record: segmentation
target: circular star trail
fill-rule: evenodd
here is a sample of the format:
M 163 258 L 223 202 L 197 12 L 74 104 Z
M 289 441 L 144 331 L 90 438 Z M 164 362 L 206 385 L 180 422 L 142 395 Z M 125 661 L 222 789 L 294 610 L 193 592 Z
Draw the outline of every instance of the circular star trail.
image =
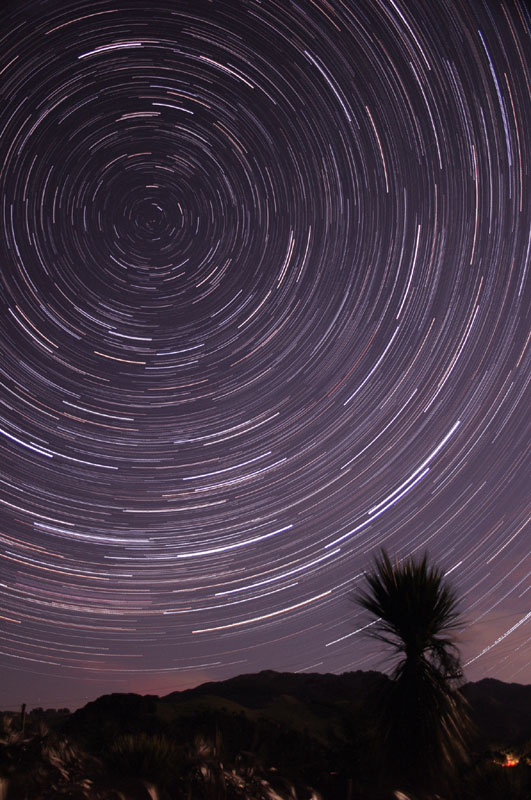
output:
M 2 662 L 11 678 L 8 700 L 40 678 L 51 692 L 111 686 L 157 690 L 259 669 L 339 671 L 383 665 L 360 631 L 366 622 L 348 598 L 381 545 L 399 557 L 426 551 L 451 574 L 467 614 L 462 643 L 470 674 L 529 680 L 529 537 L 526 479 L 529 294 L 529 20 L 520 2 L 419 2 L 400 0 L 153 2 L 30 2 L 10 4 L 3 13 L 1 134 L 0 505 Z

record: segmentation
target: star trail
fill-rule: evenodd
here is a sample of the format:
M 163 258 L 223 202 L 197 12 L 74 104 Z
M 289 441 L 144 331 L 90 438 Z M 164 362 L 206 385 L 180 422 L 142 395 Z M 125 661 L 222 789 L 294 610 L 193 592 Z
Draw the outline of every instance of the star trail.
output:
M 530 119 L 529 17 L 523 3 L 488 0 L 212 0 L 96 0 L 26 0 L 4 5 L 0 18 L 0 217 L 0 609 L 4 707 L 21 701 L 74 706 L 107 690 L 162 692 L 261 668 L 318 672 L 386 668 L 383 656 L 362 633 L 368 621 L 349 598 L 381 546 L 401 558 L 426 551 L 447 571 L 460 596 L 466 623 L 460 638 L 468 677 L 531 681 L 528 496 L 529 399 Z

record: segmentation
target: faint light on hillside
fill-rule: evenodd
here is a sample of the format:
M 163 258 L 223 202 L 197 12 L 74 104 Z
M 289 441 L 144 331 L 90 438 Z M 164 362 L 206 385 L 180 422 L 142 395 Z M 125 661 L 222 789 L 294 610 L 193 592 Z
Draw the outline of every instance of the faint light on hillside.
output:
M 518 765 L 519 761 L 519 759 L 512 754 L 506 754 L 505 758 L 505 762 L 501 763 L 503 767 L 513 767 Z

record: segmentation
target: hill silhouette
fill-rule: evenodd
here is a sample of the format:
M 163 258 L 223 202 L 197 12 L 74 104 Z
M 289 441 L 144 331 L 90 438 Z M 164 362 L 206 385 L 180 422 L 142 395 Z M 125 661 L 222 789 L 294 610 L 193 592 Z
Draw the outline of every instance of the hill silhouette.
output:
M 79 709 L 70 717 L 70 725 L 78 729 L 98 719 L 108 718 L 136 728 L 141 724 L 153 728 L 170 721 L 195 715 L 204 716 L 209 712 L 219 717 L 232 714 L 243 715 L 250 720 L 266 719 L 283 721 L 297 729 L 303 728 L 316 734 L 321 734 L 346 716 L 358 717 L 368 693 L 376 691 L 389 679 L 381 673 L 357 671 L 339 675 L 314 673 L 283 673 L 267 670 L 256 674 L 244 674 L 224 681 L 204 683 L 192 689 L 173 692 L 165 696 L 126 694 L 105 695 Z M 470 705 L 478 736 L 485 740 L 501 740 L 511 744 L 521 744 L 531 737 L 531 685 L 509 684 L 487 677 L 479 682 L 465 684 L 462 690 Z
M 244 674 L 225 681 L 206 683 L 194 688 L 158 697 L 153 695 L 115 694 L 103 696 L 75 712 L 65 722 L 65 733 L 83 742 L 94 752 L 110 745 L 117 736 L 125 734 L 169 735 L 174 741 L 184 743 L 200 735 L 218 741 L 220 753 L 229 760 L 244 752 L 273 767 L 296 784 L 317 786 L 327 798 L 344 797 L 344 788 L 351 774 L 356 774 L 362 786 L 378 768 L 370 753 L 374 750 L 370 699 L 390 678 L 377 672 L 352 672 L 341 674 L 299 674 L 264 671 L 257 674 Z M 476 726 L 475 749 L 477 753 L 522 749 L 531 739 L 531 685 L 507 684 L 491 678 L 466 684 L 463 691 L 471 706 L 471 715 Z
M 28 716 L 29 739 L 21 740 L 23 756 L 40 742 L 39 719 L 58 737 L 83 755 L 79 763 L 90 772 L 90 763 L 104 765 L 112 776 L 117 757 L 136 767 L 138 758 L 158 758 L 162 767 L 173 752 L 189 770 L 197 763 L 198 753 L 209 753 L 230 781 L 236 774 L 289 781 L 301 799 L 309 796 L 308 786 L 318 790 L 326 800 L 345 800 L 346 796 L 374 800 L 373 784 L 381 769 L 378 737 L 373 717 L 373 699 L 391 679 L 377 672 L 351 672 L 340 675 L 266 672 L 246 674 L 163 696 L 128 694 L 106 694 L 71 714 L 36 710 Z M 531 788 L 531 686 L 486 679 L 464 685 L 463 692 L 469 701 L 476 732 L 470 748 L 470 761 L 462 772 L 462 792 L 453 800 L 488 800 L 501 797 L 528 798 Z M 521 761 L 517 770 L 501 769 L 509 756 Z M 18 720 L 6 713 L 4 722 L 16 731 Z M 20 759 L 9 743 L 4 758 Z

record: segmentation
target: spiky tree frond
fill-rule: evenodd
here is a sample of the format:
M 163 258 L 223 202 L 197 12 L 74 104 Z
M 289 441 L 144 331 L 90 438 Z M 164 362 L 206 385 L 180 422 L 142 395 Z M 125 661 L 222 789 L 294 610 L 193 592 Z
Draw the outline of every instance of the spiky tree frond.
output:
M 426 555 L 419 563 L 410 558 L 400 565 L 392 563 L 387 553 L 383 550 L 380 558 L 376 559 L 374 571 L 366 575 L 367 588 L 356 595 L 357 601 L 368 611 L 378 618 L 378 623 L 367 633 L 393 647 L 407 656 L 428 655 L 446 672 L 453 673 L 458 667 L 457 649 L 452 636 L 459 625 L 459 616 L 455 591 L 444 582 L 444 575 L 440 569 L 428 565 Z

